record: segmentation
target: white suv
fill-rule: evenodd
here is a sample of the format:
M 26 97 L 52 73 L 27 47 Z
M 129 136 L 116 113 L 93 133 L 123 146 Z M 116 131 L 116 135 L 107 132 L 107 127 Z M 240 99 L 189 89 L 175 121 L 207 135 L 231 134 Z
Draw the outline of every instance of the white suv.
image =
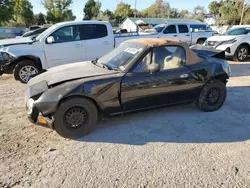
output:
M 215 48 L 219 50 L 225 51 L 225 54 L 227 58 L 232 58 L 236 61 L 244 61 L 248 56 L 250 52 L 250 28 L 248 27 L 242 27 L 240 28 L 236 28 L 229 30 L 226 34 L 218 36 L 214 36 L 207 39 L 204 45 L 207 46 Z

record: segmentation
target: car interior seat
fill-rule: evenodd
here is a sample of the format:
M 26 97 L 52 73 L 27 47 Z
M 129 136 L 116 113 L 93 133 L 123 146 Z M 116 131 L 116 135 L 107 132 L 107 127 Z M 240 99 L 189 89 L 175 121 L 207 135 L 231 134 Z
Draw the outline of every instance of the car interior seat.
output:
M 174 53 L 170 56 L 167 56 L 164 61 L 164 69 L 171 69 L 180 67 L 183 62 L 183 49 L 179 47 L 178 47 Z

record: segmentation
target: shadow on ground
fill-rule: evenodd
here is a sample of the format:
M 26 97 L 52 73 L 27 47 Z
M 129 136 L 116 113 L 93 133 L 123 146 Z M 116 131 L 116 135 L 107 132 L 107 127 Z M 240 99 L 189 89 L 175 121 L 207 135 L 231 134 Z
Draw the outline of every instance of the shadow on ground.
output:
M 235 142 L 244 141 L 250 139 L 250 106 L 245 103 L 250 101 L 250 87 L 228 87 L 228 97 L 226 103 L 219 111 L 208 113 L 202 112 L 196 109 L 195 105 L 187 105 L 168 108 L 164 108 L 135 113 L 121 117 L 112 118 L 111 120 L 100 122 L 99 126 L 89 135 L 78 140 L 78 141 L 91 142 L 98 142 L 115 143 L 133 145 L 143 145 L 150 142 L 160 142 L 183 143 L 212 143 Z M 242 97 L 246 96 L 245 99 Z

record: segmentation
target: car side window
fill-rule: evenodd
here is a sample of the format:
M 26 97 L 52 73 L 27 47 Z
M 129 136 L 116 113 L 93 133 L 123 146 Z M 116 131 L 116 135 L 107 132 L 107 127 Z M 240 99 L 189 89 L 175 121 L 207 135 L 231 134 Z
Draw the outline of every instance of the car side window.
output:
M 81 40 L 80 35 L 80 26 L 76 25 L 72 26 L 69 26 L 61 28 L 56 31 L 51 35 L 49 36 L 53 36 L 55 41 L 54 43 L 59 43 L 66 42 L 77 41 Z
M 249 34 L 250 33 L 250 29 L 246 29 L 244 33 L 245 34 Z
M 176 26 L 175 25 L 171 25 L 169 26 L 165 29 L 163 33 L 166 34 L 173 34 L 177 33 Z
M 94 39 L 103 38 L 109 35 L 108 34 L 108 33 L 106 25 L 100 24 L 86 24 L 81 26 L 81 35 L 83 40 L 87 40 Z
M 148 70 L 149 65 L 155 63 L 155 64 L 159 64 L 160 68 L 160 71 L 164 71 L 166 70 L 173 69 L 185 66 L 186 62 L 186 54 L 184 48 L 180 46 L 166 46 L 164 47 L 157 47 L 153 49 L 153 52 L 148 53 L 136 66 L 133 70 L 132 72 L 149 72 L 149 68 Z
M 185 66 L 186 62 L 186 56 L 184 48 L 180 46 L 166 46 L 164 47 L 160 47 L 154 48 L 152 60 L 152 62 L 159 64 L 160 68 L 161 71 L 177 68 L 184 66 Z
M 179 33 L 189 33 L 189 30 L 187 25 L 178 25 Z

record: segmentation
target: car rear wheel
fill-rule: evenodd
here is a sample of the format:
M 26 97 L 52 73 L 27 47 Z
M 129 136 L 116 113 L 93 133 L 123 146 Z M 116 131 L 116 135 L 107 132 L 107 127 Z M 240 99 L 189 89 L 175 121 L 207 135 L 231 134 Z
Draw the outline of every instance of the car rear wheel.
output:
M 247 46 L 245 45 L 240 45 L 237 49 L 235 53 L 233 59 L 235 60 L 233 61 L 238 61 L 240 62 L 245 61 L 248 56 L 249 51 Z
M 226 85 L 221 81 L 216 79 L 212 79 L 214 80 L 209 81 L 203 88 L 198 99 L 197 98 L 196 104 L 199 109 L 206 112 L 210 112 L 215 111 L 221 108 L 224 103 L 226 99 L 227 92 L 226 89 Z
M 89 100 L 85 98 L 81 98 L 77 97 L 78 98 L 72 98 L 62 102 L 56 112 L 54 116 L 55 121 L 54 122 L 54 128 L 59 135 L 66 138 L 74 139 L 85 136 L 91 132 L 97 124 L 98 120 L 98 112 L 97 108 L 95 104 Z
M 38 74 L 41 70 L 40 66 L 36 64 L 37 63 L 31 60 L 24 60 L 22 61 L 16 65 L 13 71 L 14 75 L 14 78 L 22 83 L 27 83 L 32 77 L 33 76 Z

